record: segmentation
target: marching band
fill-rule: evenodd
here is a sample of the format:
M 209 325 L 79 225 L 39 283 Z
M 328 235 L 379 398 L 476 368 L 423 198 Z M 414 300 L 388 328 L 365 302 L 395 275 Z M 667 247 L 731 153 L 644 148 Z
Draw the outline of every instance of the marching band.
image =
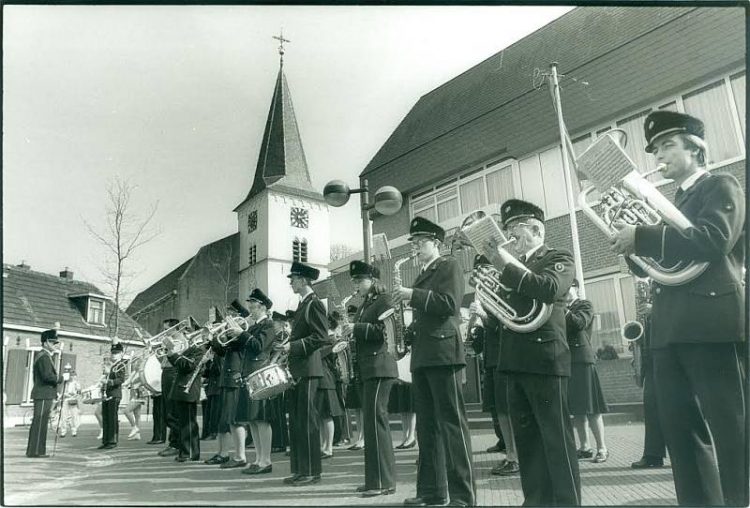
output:
M 258 475 L 272 472 L 271 452 L 289 447 L 291 475 L 282 483 L 299 488 L 321 482 L 322 458 L 329 458 L 333 423 L 355 394 L 361 410 L 357 425 L 364 447 L 364 484 L 356 489 L 364 497 L 391 495 L 397 490 L 396 467 L 388 416 L 403 391 L 408 400 L 397 412 L 415 412 L 418 449 L 416 497 L 404 500 L 405 506 L 476 505 L 476 482 L 461 377 L 467 361 L 460 316 L 466 280 L 458 259 L 441 251 L 447 232 L 431 221 L 419 216 L 410 222 L 409 241 L 421 271 L 408 288 L 397 270 L 389 292 L 375 265 L 353 260 L 348 271 L 361 304 L 350 312 L 331 316 L 311 287 L 320 271 L 303 263 L 293 262 L 288 278 L 301 303 L 292 314 L 271 313 L 273 302 L 257 287 L 247 296 L 246 318 L 229 317 L 196 330 L 190 321 L 165 320 L 164 331 L 147 343 L 156 349 L 134 361 L 135 382 L 151 391 L 154 402 L 154 444 L 169 441 L 160 456 L 174 455 L 177 462 L 200 460 L 200 440 L 218 436 L 218 452 L 204 462 L 224 469 L 241 468 L 243 474 Z M 653 278 L 653 309 L 649 318 L 649 418 L 660 423 L 672 463 L 678 503 L 693 505 L 746 505 L 747 467 L 742 446 L 746 423 L 738 345 L 743 339 L 745 303 L 741 284 L 744 249 L 745 198 L 738 181 L 730 175 L 706 173 L 704 127 L 700 119 L 669 111 L 656 111 L 645 119 L 646 150 L 655 154 L 664 175 L 680 185 L 675 204 L 686 220 L 642 224 L 615 207 L 602 206 L 608 217 L 596 223 L 608 231 L 613 252 L 624 255 L 634 275 Z M 590 342 L 593 313 L 592 303 L 576 298 L 573 255 L 546 245 L 544 211 L 534 203 L 512 198 L 501 204 L 499 222 L 483 213 L 471 214 L 460 230 L 477 251 L 471 278 L 476 297 L 470 307 L 473 347 L 484 355 L 486 410 L 492 411 L 506 448 L 506 459 L 491 471 L 507 477 L 519 473 L 526 505 L 582 505 L 578 460 L 588 451 L 585 425 L 588 418 L 597 439 L 597 462 L 607 461 L 600 415 L 605 411 Z M 58 335 L 52 330 L 42 333 L 43 351 L 34 362 L 34 413 L 26 456 L 45 457 L 46 422 L 61 379 L 52 359 Z M 122 343 L 111 345 L 112 363 L 100 384 L 103 407 L 102 450 L 117 447 L 117 412 L 126 371 Z M 249 464 L 244 451 L 248 426 L 256 449 L 255 461 Z M 204 381 L 203 437 L 198 438 L 197 409 Z M 394 327 L 392 320 L 402 320 L 406 303 L 413 311 L 412 323 Z M 159 374 L 145 372 L 147 362 L 161 361 Z M 575 416 L 582 448 L 577 450 L 571 416 Z M 336 364 L 341 341 L 347 350 L 343 365 Z M 476 238 L 479 227 L 489 227 L 490 233 Z M 663 461 L 647 451 L 643 460 Z M 662 267 L 680 266 L 683 276 Z M 413 447 L 406 435 L 400 448 Z M 398 369 L 405 357 L 409 372 Z M 338 383 L 335 372 L 348 371 Z

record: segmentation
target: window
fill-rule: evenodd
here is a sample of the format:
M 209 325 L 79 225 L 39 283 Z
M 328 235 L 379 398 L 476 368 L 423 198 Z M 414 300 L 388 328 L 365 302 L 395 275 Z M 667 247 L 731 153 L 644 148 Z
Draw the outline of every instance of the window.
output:
M 565 178 L 562 162 L 562 154 L 560 146 L 556 146 L 539 154 L 540 163 L 544 189 L 546 206 L 546 214 L 550 216 L 555 216 L 564 214 L 568 212 L 567 188 Z M 577 185 L 577 181 L 574 181 L 574 190 Z
M 740 145 L 733 129 L 734 122 L 726 89 L 723 80 L 683 96 L 684 111 L 703 120 L 705 127 L 705 139 L 709 148 L 707 165 L 712 164 L 741 155 Z
M 621 326 L 614 282 L 612 278 L 591 282 L 586 282 L 585 287 L 587 300 L 591 301 L 594 308 L 594 318 L 591 340 L 594 351 L 606 345 L 611 345 L 621 353 L 623 349 L 620 331 Z
M 87 319 L 88 323 L 93 324 L 104 325 L 105 321 L 104 317 L 105 311 L 104 301 L 97 299 L 93 298 L 89 298 L 88 307 L 88 317 Z
M 439 190 L 436 196 L 438 221 L 443 222 L 458 216 L 459 215 L 458 194 L 455 186 L 452 182 L 449 187 Z
M 542 177 L 541 166 L 538 155 L 535 154 L 530 157 L 519 161 L 519 169 L 521 181 L 522 195 L 524 200 L 534 203 L 545 211 L 545 215 L 548 215 L 544 193 L 544 185 Z
M 461 208 L 462 214 L 467 214 L 486 205 L 486 194 L 484 184 L 484 178 L 481 176 L 460 184 L 459 190 L 460 188 Z
M 746 92 L 745 73 L 741 73 L 731 77 L 730 81 L 733 97 L 741 125 L 743 141 L 745 139 L 746 127 L 746 120 L 745 116 L 746 112 Z
M 295 239 L 293 242 L 293 261 L 302 262 L 308 262 L 308 248 L 306 239 Z
M 621 129 L 626 132 L 628 141 L 624 147 L 625 151 L 635 164 L 638 170 L 642 173 L 650 171 L 656 167 L 656 161 L 653 155 L 646 153 L 644 149 L 644 140 L 643 127 L 645 119 L 652 110 L 649 109 L 617 122 L 617 128 Z M 656 183 L 664 179 L 660 173 L 655 173 L 647 179 Z
M 8 405 L 29 404 L 33 402 L 31 398 L 31 391 L 33 387 L 33 363 L 36 355 L 40 354 L 41 349 L 39 346 L 26 349 L 10 349 L 7 351 L 8 359 L 5 375 L 5 391 L 7 398 L 6 402 Z M 63 354 L 63 365 L 68 362 L 75 368 L 75 355 Z M 58 357 L 56 353 L 53 357 L 53 362 L 58 365 Z
M 515 196 L 512 168 L 512 164 L 504 164 L 498 170 L 496 166 L 489 168 L 490 172 L 486 176 L 487 182 L 488 199 L 489 203 L 501 204 L 505 201 Z
M 249 248 L 248 256 L 248 262 L 249 266 L 255 265 L 257 262 L 257 246 L 252 244 Z

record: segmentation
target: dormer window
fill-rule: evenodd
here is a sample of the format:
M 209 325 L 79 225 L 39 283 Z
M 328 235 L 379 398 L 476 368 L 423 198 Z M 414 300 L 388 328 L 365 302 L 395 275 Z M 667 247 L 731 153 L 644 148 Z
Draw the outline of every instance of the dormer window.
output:
M 89 324 L 104 325 L 105 323 L 105 306 L 104 301 L 99 299 L 93 298 L 89 298 L 88 305 L 87 320 Z

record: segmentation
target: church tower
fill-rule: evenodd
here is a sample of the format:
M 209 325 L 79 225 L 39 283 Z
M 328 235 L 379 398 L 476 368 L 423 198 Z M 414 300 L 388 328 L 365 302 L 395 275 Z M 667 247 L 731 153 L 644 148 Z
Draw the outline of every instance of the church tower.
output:
M 320 270 L 320 279 L 327 278 L 330 250 L 329 211 L 322 194 L 314 189 L 311 181 L 286 77 L 283 71 L 284 42 L 290 42 L 281 36 L 275 37 L 279 41 L 280 67 L 272 97 L 252 186 L 246 197 L 236 208 L 240 238 L 239 275 L 240 300 L 243 301 L 254 287 L 260 287 L 274 301 L 274 310 L 281 312 L 290 308 L 295 310 L 298 300 L 291 290 L 287 276 L 293 261 L 302 261 Z

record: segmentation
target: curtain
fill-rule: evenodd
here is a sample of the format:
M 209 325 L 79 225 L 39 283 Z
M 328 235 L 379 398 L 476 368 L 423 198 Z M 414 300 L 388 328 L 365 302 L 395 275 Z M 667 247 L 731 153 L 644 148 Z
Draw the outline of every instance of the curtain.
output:
M 514 197 L 514 190 L 512 170 L 512 165 L 506 166 L 486 175 L 489 198 L 490 203 L 501 205 L 505 201 Z
M 466 183 L 462 183 L 460 186 L 460 191 L 461 207 L 462 213 L 466 214 L 484 206 L 486 203 L 485 199 L 484 180 L 480 177 Z
M 701 119 L 705 126 L 705 139 L 708 146 L 708 157 L 707 164 L 712 164 L 740 155 L 740 148 L 734 130 L 734 125 L 724 84 L 721 81 L 683 97 L 685 112 Z
M 586 283 L 586 292 L 587 300 L 591 301 L 594 308 L 595 316 L 591 340 L 594 351 L 606 345 L 611 345 L 620 352 L 623 351 L 620 331 L 621 325 L 619 317 L 617 303 L 614 290 L 614 279 L 606 279 L 599 281 Z

